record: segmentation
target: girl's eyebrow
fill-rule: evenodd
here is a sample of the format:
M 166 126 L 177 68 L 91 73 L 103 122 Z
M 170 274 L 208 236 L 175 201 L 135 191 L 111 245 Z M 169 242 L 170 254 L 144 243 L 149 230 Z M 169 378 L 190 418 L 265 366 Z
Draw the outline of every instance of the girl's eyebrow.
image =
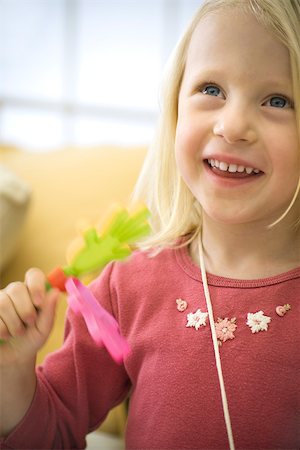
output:
M 187 80 L 189 84 L 194 85 L 192 86 L 205 82 L 216 82 L 219 80 L 220 83 L 225 76 L 223 71 L 218 69 L 219 70 L 199 70 L 199 68 L 198 68 L 194 70 L 187 67 L 184 73 L 183 80 Z
M 186 73 L 190 72 L 192 79 L 205 79 L 212 79 L 216 77 L 223 77 L 226 71 L 223 70 L 218 68 L 219 69 L 212 69 L 214 68 L 208 70 L 206 69 L 202 70 L 198 68 L 192 71 L 187 67 Z
M 272 94 L 283 94 L 289 97 L 293 97 L 293 87 L 291 84 L 291 80 L 287 78 L 277 78 L 272 77 L 264 79 L 260 82 L 259 80 L 256 80 L 257 84 L 257 88 L 258 90 L 267 91 L 267 93 Z

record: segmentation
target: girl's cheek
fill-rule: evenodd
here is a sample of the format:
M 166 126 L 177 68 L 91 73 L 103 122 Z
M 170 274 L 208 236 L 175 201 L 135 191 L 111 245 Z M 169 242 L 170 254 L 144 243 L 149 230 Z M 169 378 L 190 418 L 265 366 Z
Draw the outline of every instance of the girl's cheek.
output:
M 197 141 L 197 133 L 195 133 L 195 128 L 190 126 L 189 125 L 189 121 L 183 120 L 178 123 L 176 132 L 175 141 L 175 147 L 177 147 L 181 149 L 181 151 L 190 152 L 192 152 L 193 147 Z

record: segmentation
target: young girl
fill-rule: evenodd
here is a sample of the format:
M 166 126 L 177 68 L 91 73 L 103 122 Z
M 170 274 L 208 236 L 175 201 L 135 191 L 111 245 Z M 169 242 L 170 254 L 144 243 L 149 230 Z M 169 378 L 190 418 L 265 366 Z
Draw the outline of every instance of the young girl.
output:
M 57 293 L 44 291 L 45 276 L 35 268 L 26 273 L 25 283 L 13 283 L 0 293 L 0 336 L 8 341 L 1 347 L 1 448 L 28 449 L 63 449 L 84 448 L 86 434 L 98 426 L 112 407 L 130 396 L 126 441 L 127 450 L 270 449 L 300 449 L 300 201 L 299 197 L 300 153 L 300 0 L 208 0 L 202 6 L 177 48 L 167 81 L 158 140 L 146 163 L 138 188 L 140 193 L 147 192 L 153 223 L 153 234 L 127 262 L 110 264 L 91 286 L 94 295 L 118 320 L 121 331 L 131 345 L 131 353 L 121 366 L 115 364 L 106 351 L 93 343 L 81 318 L 68 311 L 64 346 L 35 371 L 35 356 L 51 330 Z

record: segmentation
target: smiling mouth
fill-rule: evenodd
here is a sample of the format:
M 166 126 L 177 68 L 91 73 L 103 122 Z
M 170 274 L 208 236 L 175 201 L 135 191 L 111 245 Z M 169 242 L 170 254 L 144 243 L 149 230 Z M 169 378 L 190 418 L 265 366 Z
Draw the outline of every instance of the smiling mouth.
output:
M 221 176 L 229 178 L 243 178 L 257 176 L 261 175 L 263 172 L 256 168 L 243 166 L 243 165 L 234 164 L 221 161 L 214 159 L 206 159 L 205 162 L 210 169 L 215 173 Z

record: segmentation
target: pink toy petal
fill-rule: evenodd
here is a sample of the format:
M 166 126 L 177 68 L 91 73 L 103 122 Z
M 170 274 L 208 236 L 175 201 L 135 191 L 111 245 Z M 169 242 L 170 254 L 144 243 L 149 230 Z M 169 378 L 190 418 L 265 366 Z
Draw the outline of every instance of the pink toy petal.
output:
M 114 360 L 118 363 L 122 363 L 125 357 L 129 354 L 130 350 L 129 346 L 125 338 L 121 336 L 118 324 L 114 317 L 110 314 L 98 303 L 96 299 L 87 287 L 82 284 L 77 278 L 68 278 L 65 285 L 68 295 L 68 302 L 70 306 L 76 314 L 81 313 L 84 319 L 90 334 L 94 341 L 99 345 L 103 344 L 106 348 Z

